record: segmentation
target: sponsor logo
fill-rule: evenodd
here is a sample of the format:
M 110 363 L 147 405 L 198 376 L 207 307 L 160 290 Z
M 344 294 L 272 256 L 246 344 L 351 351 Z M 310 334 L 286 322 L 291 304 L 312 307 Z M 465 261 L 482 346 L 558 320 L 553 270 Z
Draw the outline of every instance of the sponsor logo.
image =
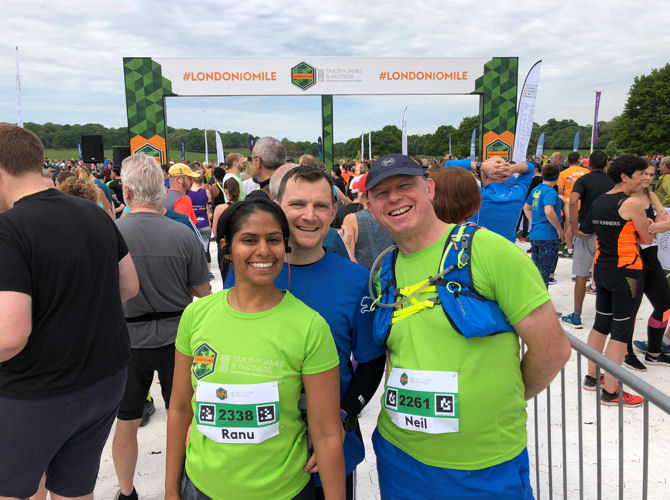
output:
M 226 388 L 220 387 L 216 390 L 216 397 L 222 400 L 225 400 L 227 397 L 228 396 Z
M 192 373 L 197 379 L 201 379 L 214 372 L 217 356 L 217 352 L 210 346 L 206 343 L 203 343 L 194 350 L 193 355 Z
M 408 375 L 405 373 L 403 373 L 400 377 L 400 382 L 403 386 L 407 384 L 408 382 Z
M 302 62 L 291 68 L 291 82 L 296 86 L 304 90 L 308 89 L 316 83 L 316 72 L 315 68 L 304 62 Z
M 396 161 L 395 158 L 387 158 L 381 162 L 382 166 L 390 166 L 394 165 Z

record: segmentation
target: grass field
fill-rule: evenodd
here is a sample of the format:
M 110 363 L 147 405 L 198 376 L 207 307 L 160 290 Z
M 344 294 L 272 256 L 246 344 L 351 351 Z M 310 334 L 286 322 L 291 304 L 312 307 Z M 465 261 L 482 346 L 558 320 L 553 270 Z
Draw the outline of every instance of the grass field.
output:
M 60 150 L 52 149 L 45 149 L 45 157 L 51 160 L 65 161 L 73 158 L 77 161 L 79 158 L 78 149 L 72 149 Z M 187 152 L 185 153 L 187 161 L 198 161 L 203 162 L 205 159 L 205 154 L 196 152 Z M 249 157 L 249 152 L 248 148 L 242 148 L 240 149 L 233 149 L 226 151 L 226 154 L 235 152 Z M 176 154 L 170 153 L 170 159 L 176 162 L 180 160 L 180 151 L 177 151 Z M 217 159 L 216 152 L 209 152 L 209 162 L 216 162 Z M 112 159 L 113 154 L 111 149 L 104 149 L 105 158 Z

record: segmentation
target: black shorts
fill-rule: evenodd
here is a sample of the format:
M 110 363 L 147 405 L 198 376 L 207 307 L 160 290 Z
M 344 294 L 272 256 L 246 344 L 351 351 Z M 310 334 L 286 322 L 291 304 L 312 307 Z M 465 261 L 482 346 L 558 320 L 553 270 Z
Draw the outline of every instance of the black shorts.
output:
M 118 414 L 119 420 L 133 420 L 142 418 L 143 407 L 153 381 L 155 371 L 158 372 L 162 395 L 167 410 L 169 406 L 174 368 L 175 348 L 174 343 L 159 348 L 137 349 L 130 349 L 130 356 L 128 366 L 128 376 L 125 391 Z
M 68 497 L 84 496 L 93 492 L 98 474 L 101 454 L 116 416 L 125 385 L 126 373 L 124 368 L 112 376 L 95 383 L 77 392 L 40 400 L 17 400 L 0 398 L 0 496 L 26 498 L 36 493 L 42 476 L 46 471 L 46 488 L 57 495 Z
M 605 335 L 610 334 L 612 340 L 627 343 L 631 340 L 634 328 L 635 317 L 640 306 L 645 285 L 645 272 L 641 270 L 622 268 L 603 267 L 597 263 L 594 267 L 594 277 L 597 292 L 595 304 L 596 316 L 593 327 L 598 332 Z

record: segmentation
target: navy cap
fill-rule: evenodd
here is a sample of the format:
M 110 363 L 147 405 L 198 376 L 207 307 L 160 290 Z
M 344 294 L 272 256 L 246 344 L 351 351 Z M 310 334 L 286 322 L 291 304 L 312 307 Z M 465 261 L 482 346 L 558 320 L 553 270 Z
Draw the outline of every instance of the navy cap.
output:
M 365 184 L 366 191 L 369 191 L 386 178 L 397 175 L 423 176 L 425 172 L 422 165 L 413 160 L 407 156 L 399 154 L 384 155 L 380 158 L 370 167 Z

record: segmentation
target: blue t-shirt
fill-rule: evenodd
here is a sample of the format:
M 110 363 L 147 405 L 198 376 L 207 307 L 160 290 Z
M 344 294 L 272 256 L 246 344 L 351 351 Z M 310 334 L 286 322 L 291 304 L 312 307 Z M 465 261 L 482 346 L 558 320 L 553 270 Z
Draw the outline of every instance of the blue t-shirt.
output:
M 337 230 L 331 227 L 328 233 L 323 241 L 323 247 L 340 256 L 346 259 L 350 259 L 350 257 L 343 241 Z
M 482 200 L 480 210 L 471 217 L 469 221 L 486 228 L 504 237 L 513 243 L 516 239 L 516 231 L 520 214 L 526 199 L 526 195 L 535 171 L 535 166 L 527 162 L 528 167 L 527 172 L 513 175 L 505 182 L 494 182 L 480 188 Z M 445 162 L 445 167 L 457 166 L 471 170 L 471 159 L 453 160 Z
M 94 184 L 101 189 L 104 193 L 109 202 L 109 203 L 113 205 L 112 196 L 111 192 L 107 184 L 100 180 L 101 179 L 94 178 Z
M 274 284 L 281 289 L 288 289 L 292 294 L 321 315 L 329 325 L 337 348 L 339 360 L 341 398 L 346 394 L 354 371 L 350 359 L 352 352 L 357 362 L 368 362 L 385 354 L 386 348 L 375 343 L 372 336 L 374 313 L 369 311 L 371 300 L 368 293 L 368 270 L 362 266 L 326 250 L 324 257 L 312 264 L 300 266 L 284 264 Z M 344 442 L 345 467 L 348 476 L 364 458 L 365 450 L 362 442 L 355 432 L 347 432 Z M 230 272 L 225 286 L 234 286 L 234 279 Z M 314 480 L 320 485 L 317 475 Z
M 528 239 L 540 241 L 554 240 L 558 238 L 558 233 L 548 220 L 545 213 L 545 206 L 554 205 L 554 209 L 560 224 L 561 218 L 562 201 L 554 188 L 545 184 L 540 184 L 531 191 L 526 203 L 532 207 L 532 224 Z

